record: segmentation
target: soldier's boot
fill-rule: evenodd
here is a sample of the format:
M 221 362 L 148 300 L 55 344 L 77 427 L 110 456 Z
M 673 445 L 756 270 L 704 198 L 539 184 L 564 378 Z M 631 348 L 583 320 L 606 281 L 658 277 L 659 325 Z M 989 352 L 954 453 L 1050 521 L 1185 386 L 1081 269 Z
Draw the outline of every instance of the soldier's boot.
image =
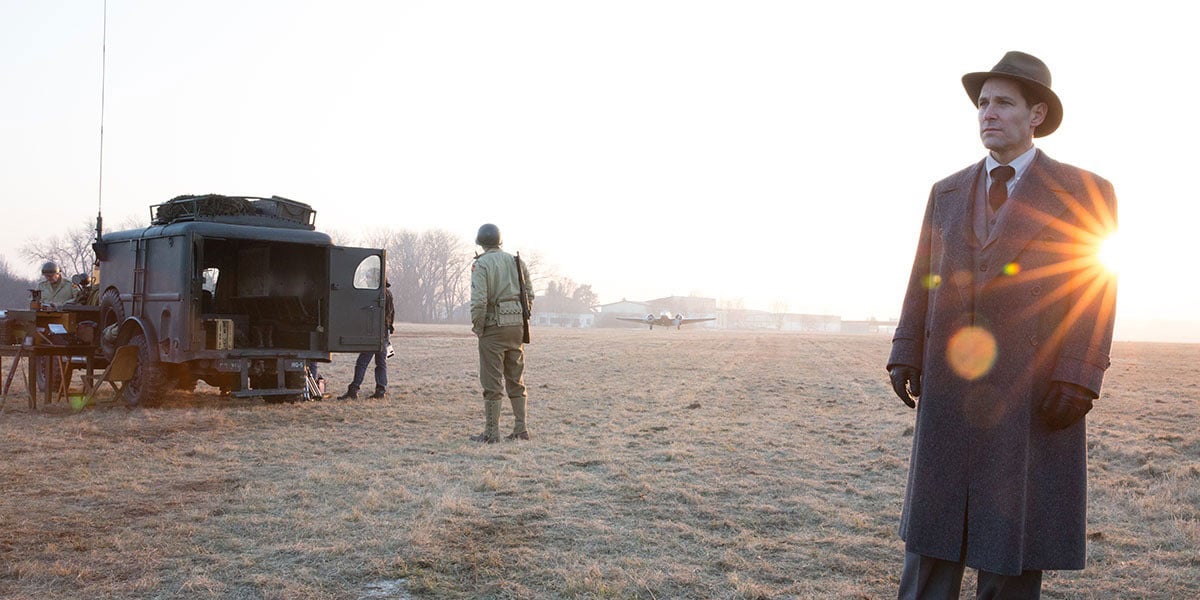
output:
M 529 440 L 530 438 L 526 425 L 526 410 L 527 398 L 523 396 L 519 397 L 510 398 L 510 402 L 514 417 L 514 425 L 513 432 L 509 435 L 505 437 L 509 440 Z
M 345 394 L 341 395 L 336 398 L 338 400 L 357 400 L 357 393 L 358 389 L 356 387 L 350 386 L 347 390 Z
M 473 441 L 487 443 L 495 443 L 499 441 L 499 419 L 501 410 L 499 399 L 490 399 L 485 401 L 485 433 L 469 438 Z
M 386 394 L 386 389 L 380 386 L 376 386 L 374 393 L 367 398 L 372 399 L 381 399 L 385 398 Z

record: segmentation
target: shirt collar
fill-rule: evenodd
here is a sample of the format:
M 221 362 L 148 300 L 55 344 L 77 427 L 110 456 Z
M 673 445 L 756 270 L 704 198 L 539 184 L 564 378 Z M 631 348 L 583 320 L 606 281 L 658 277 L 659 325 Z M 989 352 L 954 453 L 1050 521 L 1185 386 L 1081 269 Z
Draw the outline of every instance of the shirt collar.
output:
M 1035 145 L 1030 148 L 1007 164 L 1015 169 L 1015 174 L 1008 184 L 1010 189 L 1021 179 L 1036 155 L 1037 149 Z M 988 173 L 990 178 L 990 171 L 1001 164 L 988 152 L 985 159 L 985 168 Z

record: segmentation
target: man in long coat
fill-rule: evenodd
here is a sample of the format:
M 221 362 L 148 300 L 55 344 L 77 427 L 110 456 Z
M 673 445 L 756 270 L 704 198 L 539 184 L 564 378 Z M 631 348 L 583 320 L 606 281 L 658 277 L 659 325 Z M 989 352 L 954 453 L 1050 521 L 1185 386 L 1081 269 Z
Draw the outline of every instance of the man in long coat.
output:
M 1053 160 L 1033 146 L 1033 138 L 1051 134 L 1062 120 L 1062 104 L 1051 88 L 1050 72 L 1042 61 L 1026 53 L 1010 52 L 990 71 L 964 75 L 963 84 L 978 110 L 981 140 L 989 152 L 985 159 L 934 184 L 929 198 L 910 279 L 887 368 L 896 394 L 911 408 L 919 396 L 909 474 L 900 528 L 906 551 L 900 598 L 958 598 L 964 565 L 978 569 L 980 598 L 1039 598 L 1042 570 L 1082 569 L 1085 561 L 1086 462 L 1085 415 L 1098 395 L 1109 360 L 1115 303 L 1115 282 L 1097 258 L 1099 247 L 1115 229 L 1116 199 L 1110 183 L 1094 174 Z

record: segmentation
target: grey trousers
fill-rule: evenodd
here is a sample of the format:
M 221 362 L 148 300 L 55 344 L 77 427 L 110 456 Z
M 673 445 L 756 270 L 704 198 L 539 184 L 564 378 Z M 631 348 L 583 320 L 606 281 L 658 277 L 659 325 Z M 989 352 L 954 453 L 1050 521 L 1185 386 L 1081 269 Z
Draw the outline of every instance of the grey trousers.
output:
M 898 596 L 899 600 L 958 600 L 964 571 L 964 563 L 943 560 L 906 552 Z M 975 598 L 979 600 L 1039 600 L 1041 591 L 1042 571 L 1025 571 L 1016 576 L 1007 576 L 980 570 Z

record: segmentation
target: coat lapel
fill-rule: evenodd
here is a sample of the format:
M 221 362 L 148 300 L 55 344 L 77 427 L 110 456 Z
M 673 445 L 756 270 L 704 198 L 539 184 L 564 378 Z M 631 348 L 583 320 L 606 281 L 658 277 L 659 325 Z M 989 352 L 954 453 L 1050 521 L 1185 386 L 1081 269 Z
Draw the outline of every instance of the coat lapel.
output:
M 983 160 L 976 165 L 959 172 L 957 177 L 944 188 L 940 190 L 936 199 L 938 210 L 935 226 L 943 242 L 946 253 L 943 259 L 949 261 L 949 268 L 943 269 L 958 292 L 963 309 L 969 309 L 973 303 L 973 281 L 970 260 L 973 246 L 976 244 L 972 221 L 971 198 L 973 187 L 982 171 Z
M 993 236 L 996 244 L 992 258 L 994 265 L 1008 265 L 1046 227 L 1059 219 L 1067 207 L 1068 192 L 1060 182 L 1058 164 L 1039 150 L 1026 178 L 1017 188 L 1006 209 L 1007 214 L 996 226 L 998 230 Z M 992 269 L 993 278 L 1001 273 L 1003 269 Z

